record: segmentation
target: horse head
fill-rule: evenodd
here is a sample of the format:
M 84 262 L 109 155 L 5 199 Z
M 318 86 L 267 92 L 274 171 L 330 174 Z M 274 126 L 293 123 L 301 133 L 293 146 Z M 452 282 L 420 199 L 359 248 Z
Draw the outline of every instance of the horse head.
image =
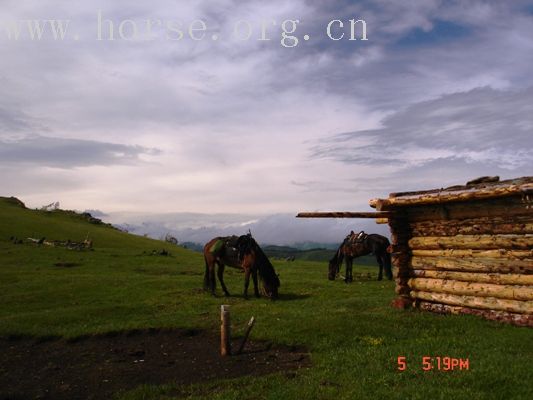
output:
M 278 299 L 279 295 L 278 293 L 278 289 L 280 285 L 279 277 L 275 274 L 274 275 L 274 276 L 267 279 L 263 278 L 262 281 L 264 295 L 272 300 L 274 300 Z
M 256 258 L 256 263 L 261 280 L 265 296 L 271 299 L 271 300 L 275 300 L 279 298 L 278 290 L 280 283 L 279 277 L 276 273 L 270 261 L 259 246 L 254 239 L 255 246 L 254 251 Z
M 335 258 L 331 258 L 333 259 L 329 260 L 328 271 L 328 279 L 332 281 L 335 280 L 336 277 L 339 271 L 340 264 L 338 263 L 337 262 Z

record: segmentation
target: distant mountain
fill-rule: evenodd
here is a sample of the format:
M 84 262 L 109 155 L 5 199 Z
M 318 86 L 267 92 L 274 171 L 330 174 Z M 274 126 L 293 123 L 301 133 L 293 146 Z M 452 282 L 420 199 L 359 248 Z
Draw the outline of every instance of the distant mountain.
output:
M 287 246 L 283 246 L 269 245 L 267 246 L 263 246 L 262 248 L 266 255 L 269 257 L 280 259 L 285 259 L 294 258 L 294 260 L 319 261 L 327 261 L 332 258 L 335 253 L 335 250 L 320 248 L 311 249 L 303 250 Z
M 178 245 L 184 248 L 194 251 L 199 252 L 203 252 L 203 249 L 204 245 L 198 243 L 190 242 L 181 242 L 183 243 L 178 243 Z
M 319 261 L 328 262 L 334 255 L 337 249 L 316 248 L 303 250 L 294 247 L 286 246 L 267 245 L 262 247 L 266 255 L 269 257 L 280 259 L 287 259 L 294 258 L 294 260 L 313 261 Z M 356 259 L 355 263 L 363 265 L 377 265 L 376 259 L 372 256 L 363 256 Z
M 337 250 L 337 249 L 342 241 L 342 237 L 338 242 L 333 243 L 329 243 L 307 242 L 297 242 L 291 245 L 291 247 L 301 250 L 323 249 L 332 250 Z
M 306 250 L 319 248 L 332 250 L 336 248 L 348 233 L 352 230 L 356 231 L 363 230 L 370 233 L 389 235 L 388 226 L 378 225 L 372 220 L 346 219 L 298 219 L 292 214 L 254 215 L 232 214 L 202 214 L 188 213 L 152 214 L 111 213 L 105 220 L 131 233 L 158 239 L 168 234 L 177 238 L 179 243 L 188 242 L 202 244 L 217 236 L 241 235 L 246 233 L 250 230 L 260 244 L 286 245 L 296 248 Z

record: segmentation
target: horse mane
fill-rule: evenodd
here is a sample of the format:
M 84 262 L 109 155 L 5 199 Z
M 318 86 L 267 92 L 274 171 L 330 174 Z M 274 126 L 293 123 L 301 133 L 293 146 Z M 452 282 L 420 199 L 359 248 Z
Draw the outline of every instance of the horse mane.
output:
M 253 237 L 249 234 L 239 237 L 238 241 L 239 257 L 240 257 L 253 251 L 255 255 L 255 266 L 257 269 L 260 279 L 270 285 L 278 287 L 280 286 L 280 281 L 270 261 Z
M 342 247 L 345 245 L 345 241 L 343 241 L 340 245 L 333 257 L 329 262 L 330 264 L 333 263 L 336 265 L 337 271 L 339 270 L 344 257 L 344 255 L 342 251 Z
M 256 239 L 251 238 L 252 244 L 254 251 L 256 260 L 255 261 L 258 271 L 258 273 L 261 279 L 271 285 L 278 287 L 280 286 L 280 282 L 278 277 L 275 271 L 273 266 L 268 258 L 260 247 L 255 240 Z

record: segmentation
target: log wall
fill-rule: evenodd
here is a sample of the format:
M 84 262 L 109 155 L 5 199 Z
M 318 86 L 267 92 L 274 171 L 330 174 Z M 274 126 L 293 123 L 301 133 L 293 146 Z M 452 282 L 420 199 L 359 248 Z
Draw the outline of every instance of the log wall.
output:
M 431 312 L 480 315 L 487 318 L 533 328 L 533 211 L 530 198 L 518 193 L 500 198 L 486 195 L 466 201 L 445 202 L 439 205 L 432 197 L 427 203 L 416 204 L 404 201 L 400 198 L 376 202 L 379 211 L 394 211 L 394 217 L 389 217 L 392 239 L 391 251 L 397 285 L 396 290 L 398 297 L 394 305 L 401 307 L 414 306 Z

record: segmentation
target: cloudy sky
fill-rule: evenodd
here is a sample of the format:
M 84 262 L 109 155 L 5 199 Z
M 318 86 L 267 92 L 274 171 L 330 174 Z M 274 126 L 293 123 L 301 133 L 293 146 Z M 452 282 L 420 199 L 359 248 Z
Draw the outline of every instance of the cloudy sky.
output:
M 0 0 L 0 195 L 15 195 L 33 207 L 58 201 L 68 209 L 98 209 L 110 213 L 239 213 L 238 224 L 255 215 L 293 214 L 306 210 L 367 210 L 368 199 L 395 191 L 431 188 L 463 183 L 480 175 L 500 175 L 502 179 L 533 174 L 533 1 L 317 1 L 183 1 L 155 0 L 141 5 L 126 1 Z M 65 40 L 55 40 L 47 24 L 41 40 L 31 40 L 27 20 L 70 20 Z M 298 46 L 284 47 L 281 42 L 281 22 L 297 19 Z M 234 28 L 240 20 L 248 21 L 252 34 L 247 41 L 234 37 Z M 368 40 L 361 40 L 361 23 L 351 42 L 349 19 L 365 19 Z M 193 31 L 198 42 L 188 37 L 187 26 L 196 19 L 204 20 L 207 31 Z M 331 20 L 342 20 L 344 30 L 335 23 L 331 32 L 336 41 L 327 36 L 326 27 Z M 148 35 L 146 19 L 162 21 Z M 103 18 L 102 40 L 98 40 L 98 11 Z M 13 40 L 13 23 L 20 28 L 19 40 Z M 114 40 L 110 41 L 110 23 L 114 23 Z M 179 25 L 185 36 L 177 41 Z M 133 23 L 138 35 L 133 39 Z

